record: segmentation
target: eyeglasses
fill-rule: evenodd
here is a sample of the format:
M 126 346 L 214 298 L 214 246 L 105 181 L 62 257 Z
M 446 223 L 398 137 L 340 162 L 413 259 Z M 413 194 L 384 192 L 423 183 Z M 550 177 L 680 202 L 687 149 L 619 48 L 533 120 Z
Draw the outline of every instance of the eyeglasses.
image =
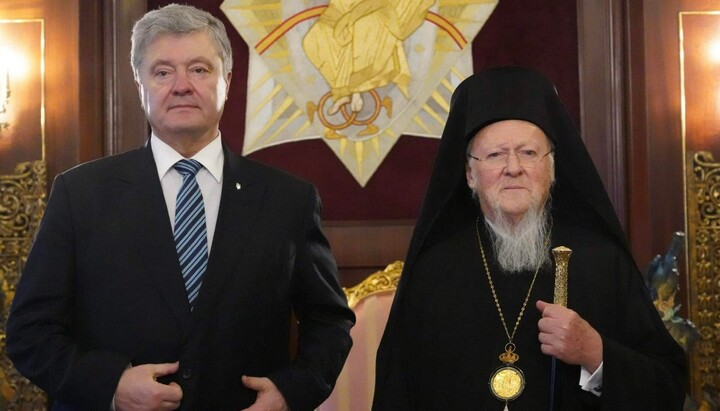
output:
M 468 158 L 470 158 L 482 163 L 489 168 L 503 168 L 508 164 L 510 156 L 510 152 L 504 151 L 497 151 L 487 154 L 485 157 L 481 158 L 476 157 L 469 153 L 467 153 Z M 527 149 L 523 150 L 517 150 L 513 152 L 520 166 L 524 168 L 531 168 L 536 166 L 540 161 L 542 159 L 555 151 L 553 149 L 542 155 L 538 154 L 535 150 Z

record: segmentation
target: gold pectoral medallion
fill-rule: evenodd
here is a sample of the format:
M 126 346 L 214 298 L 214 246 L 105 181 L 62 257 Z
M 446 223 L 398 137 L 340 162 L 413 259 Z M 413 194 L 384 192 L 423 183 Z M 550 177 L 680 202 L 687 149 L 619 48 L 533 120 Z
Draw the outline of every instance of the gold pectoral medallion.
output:
M 524 375 L 520 369 L 512 365 L 507 364 L 495 370 L 490 379 L 490 388 L 495 397 L 502 401 L 508 402 L 517 398 L 523 391 L 525 383 Z
M 514 363 L 520 358 L 515 352 L 515 347 L 513 343 L 508 343 L 505 348 L 505 352 L 498 357 L 504 364 L 495 370 L 490 378 L 489 385 L 491 391 L 495 397 L 506 403 L 515 399 L 521 395 L 525 385 L 525 378 L 523 373 Z

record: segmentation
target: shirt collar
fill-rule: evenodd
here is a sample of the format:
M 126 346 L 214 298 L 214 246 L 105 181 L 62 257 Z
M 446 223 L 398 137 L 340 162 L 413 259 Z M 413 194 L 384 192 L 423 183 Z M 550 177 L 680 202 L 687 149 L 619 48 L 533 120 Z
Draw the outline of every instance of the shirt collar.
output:
M 204 168 L 208 170 L 215 180 L 219 183 L 222 181 L 222 173 L 224 162 L 224 157 L 220 132 L 217 137 L 192 157 L 191 158 L 201 163 Z M 150 140 L 151 147 L 160 180 L 165 176 L 165 175 L 176 162 L 185 158 L 167 144 L 160 139 L 152 132 Z

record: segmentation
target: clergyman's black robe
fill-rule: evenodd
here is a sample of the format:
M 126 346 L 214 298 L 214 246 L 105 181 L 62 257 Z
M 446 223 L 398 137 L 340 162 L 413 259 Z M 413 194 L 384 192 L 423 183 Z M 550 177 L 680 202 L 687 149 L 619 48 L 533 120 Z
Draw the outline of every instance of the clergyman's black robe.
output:
M 491 374 L 501 363 L 498 358 L 507 342 L 483 268 L 475 232 L 475 220 L 481 212 L 477 200 L 472 199 L 466 179 L 467 143 L 486 125 L 512 118 L 533 123 L 546 134 L 554 150 L 547 160 L 553 162 L 555 182 L 551 188 L 550 211 L 553 217 L 552 246 L 565 245 L 573 250 L 569 266 L 568 305 L 601 334 L 603 346 L 603 382 L 601 398 L 579 389 L 580 366 L 559 363 L 556 411 L 682 410 L 685 393 L 685 355 L 664 327 L 651 302 L 610 199 L 580 135 L 561 101 L 553 83 L 541 73 L 520 66 L 483 69 L 463 81 L 455 90 L 425 198 L 415 228 L 394 302 L 377 355 L 374 411 L 438 410 L 503 410 L 504 404 L 493 397 L 487 385 Z M 510 411 L 550 409 L 550 359 L 541 353 L 538 338 L 539 313 L 534 304 L 539 299 L 552 303 L 554 267 L 540 272 L 514 341 L 527 384 L 520 397 L 508 404 Z M 508 328 L 512 331 L 533 274 L 504 275 L 493 260 L 489 239 L 485 237 L 486 255 Z
M 389 392 L 405 393 L 406 397 L 400 401 L 403 410 L 502 410 L 505 404 L 492 395 L 488 383 L 492 372 L 502 364 L 498 358 L 508 341 L 496 308 L 482 261 L 473 221 L 468 221 L 467 229 L 431 247 L 419 256 L 413 276 L 412 293 L 408 292 L 404 315 L 406 322 L 401 338 L 403 349 L 396 351 L 405 356 L 407 368 L 393 370 L 403 376 L 397 380 L 407 385 Z M 645 292 L 642 278 L 636 274 L 633 262 L 611 242 L 594 234 L 556 221 L 552 237 L 552 247 L 563 245 L 573 250 L 569 265 L 568 305 L 600 332 L 603 338 L 604 356 L 602 398 L 579 388 L 580 366 L 557 363 L 556 410 L 604 410 L 655 410 L 676 409 L 678 388 L 669 382 L 683 385 L 682 376 L 684 354 L 665 331 L 649 298 L 642 298 Z M 551 359 L 540 351 L 538 328 L 540 313 L 534 305 L 537 300 L 553 302 L 554 264 L 540 271 L 514 339 L 520 359 L 516 364 L 525 375 L 526 385 L 522 394 L 507 405 L 510 410 L 547 410 L 550 403 Z M 505 275 L 495 262 L 490 243 L 481 223 L 481 233 L 493 281 L 508 329 L 511 334 L 534 272 Z

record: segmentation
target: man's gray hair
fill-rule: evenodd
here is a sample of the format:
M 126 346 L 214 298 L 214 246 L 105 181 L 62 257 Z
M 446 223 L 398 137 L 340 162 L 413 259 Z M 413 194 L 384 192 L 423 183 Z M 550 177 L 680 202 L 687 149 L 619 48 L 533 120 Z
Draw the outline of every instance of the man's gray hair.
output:
M 232 49 L 224 25 L 220 20 L 209 13 L 191 6 L 172 4 L 149 12 L 136 22 L 132 30 L 131 43 L 131 66 L 136 77 L 147 47 L 157 36 L 166 34 L 177 35 L 189 34 L 198 31 L 206 31 L 214 42 L 222 60 L 224 76 L 232 70 Z

